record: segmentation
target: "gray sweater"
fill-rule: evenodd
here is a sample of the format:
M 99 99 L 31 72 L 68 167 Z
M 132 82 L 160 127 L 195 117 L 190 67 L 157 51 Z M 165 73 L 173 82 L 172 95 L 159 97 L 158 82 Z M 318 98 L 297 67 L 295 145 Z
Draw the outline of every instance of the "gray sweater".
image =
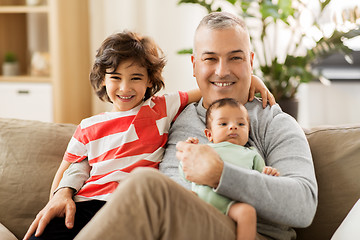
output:
M 317 206 L 317 186 L 312 159 L 308 143 L 302 129 L 293 118 L 282 112 L 278 105 L 263 109 L 261 101 L 255 100 L 244 105 L 248 111 L 251 123 L 251 129 L 248 144 L 256 148 L 265 160 L 267 166 L 271 166 L 280 171 L 280 177 L 269 176 L 258 172 L 238 167 L 225 162 L 219 185 L 214 191 L 236 201 L 249 203 L 256 209 L 258 218 L 258 232 L 275 239 L 284 240 L 295 239 L 295 231 L 290 227 L 306 227 L 312 222 Z M 163 160 L 160 166 L 160 171 L 185 187 L 191 190 L 191 184 L 183 180 L 179 174 L 178 167 L 179 163 L 175 154 L 175 146 L 178 141 L 185 141 L 189 136 L 199 138 L 200 143 L 209 143 L 204 134 L 206 109 L 202 107 L 202 100 L 197 104 L 191 104 L 181 113 L 170 129 L 168 143 Z M 62 187 L 71 187 L 78 191 L 88 176 L 89 168 L 86 160 L 79 164 L 72 164 L 65 173 L 58 189 Z
M 278 105 L 262 109 L 262 104 L 258 99 L 245 105 L 249 114 L 251 127 L 248 144 L 256 148 L 265 160 L 266 165 L 276 168 L 280 173 L 280 177 L 275 177 L 235 166 L 225 162 L 219 186 L 214 191 L 236 201 L 249 203 L 256 209 L 258 218 L 258 232 L 276 239 L 295 239 L 295 231 L 289 227 L 305 227 L 311 224 L 317 205 L 317 186 L 310 149 L 303 131 L 294 119 L 281 111 Z M 163 160 L 160 166 L 160 170 L 174 180 L 189 189 L 191 185 L 179 176 L 178 161 L 175 155 L 175 146 L 178 141 L 184 141 L 190 136 L 199 138 L 200 143 L 209 143 L 204 134 L 206 109 L 202 107 L 202 101 L 198 104 L 191 104 L 181 113 L 170 129 L 168 143 Z

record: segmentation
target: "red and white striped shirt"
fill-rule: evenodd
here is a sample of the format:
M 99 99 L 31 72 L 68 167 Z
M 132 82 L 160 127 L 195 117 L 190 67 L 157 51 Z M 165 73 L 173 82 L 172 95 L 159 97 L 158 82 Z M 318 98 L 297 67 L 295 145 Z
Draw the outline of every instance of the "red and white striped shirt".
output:
M 64 157 L 65 160 L 71 163 L 80 162 L 87 157 L 91 168 L 90 177 L 85 183 L 75 197 L 75 201 L 84 201 L 93 199 L 102 200 L 108 200 L 110 194 L 114 191 L 121 180 L 136 167 L 152 167 L 157 168 L 163 156 L 164 151 L 164 147 L 167 141 L 168 133 L 171 123 L 186 105 L 188 101 L 188 95 L 184 92 L 180 92 L 162 96 L 155 96 L 149 99 L 138 106 L 128 111 L 118 112 L 109 112 L 93 116 L 83 120 L 77 128 L 67 147 Z

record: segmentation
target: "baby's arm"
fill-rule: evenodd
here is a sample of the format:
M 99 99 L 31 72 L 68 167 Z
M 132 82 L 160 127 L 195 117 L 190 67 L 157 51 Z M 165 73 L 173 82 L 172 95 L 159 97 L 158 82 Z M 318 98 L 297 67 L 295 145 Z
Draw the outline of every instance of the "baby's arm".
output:
M 195 137 L 190 137 L 185 141 L 188 143 L 198 144 L 199 143 L 199 139 Z
M 252 75 L 250 88 L 249 95 L 249 101 L 253 101 L 255 96 L 255 93 L 260 93 L 262 98 L 263 103 L 263 107 L 264 109 L 267 105 L 267 102 L 269 102 L 270 106 L 274 105 L 276 103 L 275 99 L 273 95 L 268 89 L 264 83 L 261 79 L 254 75 Z
M 53 180 L 50 192 L 50 195 L 49 199 L 51 199 L 55 190 L 58 186 L 60 182 L 64 172 L 67 170 L 71 163 L 67 161 L 63 160 L 60 165 L 57 171 Z
M 278 172 L 277 169 L 269 166 L 265 166 L 263 169 L 262 173 L 273 176 L 279 176 L 280 174 L 279 170 Z

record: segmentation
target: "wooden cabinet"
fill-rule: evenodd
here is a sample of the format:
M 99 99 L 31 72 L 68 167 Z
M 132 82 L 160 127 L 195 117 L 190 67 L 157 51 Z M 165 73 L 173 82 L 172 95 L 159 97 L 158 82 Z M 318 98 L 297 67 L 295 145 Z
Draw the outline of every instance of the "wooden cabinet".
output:
M 15 76 L 4 76 L 0 68 L 0 82 L 11 83 L 47 83 L 51 84 L 52 112 L 54 122 L 71 123 L 77 124 L 82 119 L 91 115 L 91 90 L 89 80 L 90 63 L 89 46 L 89 31 L 88 0 L 40 0 L 40 5 L 26 5 L 26 0 L 0 0 L 0 66 L 4 61 L 4 57 L 7 52 L 14 52 L 19 62 L 19 74 Z M 34 71 L 34 55 L 43 56 L 43 61 L 49 65 L 46 71 Z M 14 105 L 14 110 L 22 111 L 21 107 Z M 12 102 L 8 103 L 11 107 Z

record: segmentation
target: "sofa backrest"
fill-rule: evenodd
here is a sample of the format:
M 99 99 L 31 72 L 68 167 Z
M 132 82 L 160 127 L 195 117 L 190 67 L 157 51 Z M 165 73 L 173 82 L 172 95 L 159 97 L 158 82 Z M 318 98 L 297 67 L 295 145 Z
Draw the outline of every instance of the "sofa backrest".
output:
M 21 239 L 39 211 L 44 207 L 48 200 L 52 180 L 61 162 L 68 143 L 76 127 L 75 125 L 67 124 L 44 123 L 44 122 L 0 118 L 0 222 L 10 230 L 17 238 Z
M 315 217 L 311 226 L 305 229 L 297 229 L 298 239 L 305 240 L 313 239 L 320 240 L 329 240 L 352 207 L 360 197 L 360 125 L 355 125 L 351 126 L 327 126 L 309 129 L 305 131 L 312 153 L 317 181 L 319 189 L 318 207 Z

